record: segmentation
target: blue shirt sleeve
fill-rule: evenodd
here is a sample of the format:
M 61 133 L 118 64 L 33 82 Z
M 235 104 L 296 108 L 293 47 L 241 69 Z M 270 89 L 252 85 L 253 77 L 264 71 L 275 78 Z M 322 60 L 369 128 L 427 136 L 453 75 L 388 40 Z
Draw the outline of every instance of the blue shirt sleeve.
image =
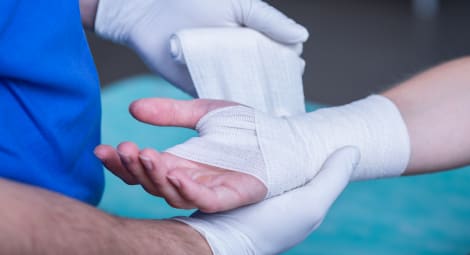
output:
M 100 141 L 100 98 L 98 77 L 80 20 L 78 1 L 62 0 L 1 0 L 0 5 L 0 159 L 1 164 L 0 177 L 46 188 L 69 196 L 91 204 L 98 204 L 104 185 L 103 173 L 100 162 L 93 156 L 93 149 Z

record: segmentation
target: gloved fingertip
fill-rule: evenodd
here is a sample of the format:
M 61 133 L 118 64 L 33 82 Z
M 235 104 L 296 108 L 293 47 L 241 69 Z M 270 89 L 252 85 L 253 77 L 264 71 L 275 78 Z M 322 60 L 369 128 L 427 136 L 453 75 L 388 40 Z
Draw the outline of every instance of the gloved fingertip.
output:
M 293 43 L 303 43 L 307 41 L 310 35 L 308 30 L 303 26 L 297 23 L 294 23 L 293 26 L 295 26 L 296 34 L 297 34 L 296 38 L 296 42 Z
M 246 26 L 259 31 L 263 33 L 272 39 L 281 43 L 290 45 L 293 44 L 303 43 L 308 39 L 309 35 L 308 30 L 304 27 L 285 15 L 285 14 L 263 1 L 257 1 L 253 1 L 250 9 L 245 10 L 245 15 L 242 15 L 244 18 L 242 22 Z
M 341 148 L 336 151 L 332 157 L 336 157 L 335 161 L 342 162 L 343 162 L 344 165 L 346 169 L 350 170 L 351 174 L 360 162 L 361 155 L 359 149 L 353 146 L 346 146 L 342 148 Z
M 287 45 L 297 45 L 302 44 L 307 41 L 309 37 L 309 33 L 307 29 L 301 25 L 296 23 L 293 21 L 287 24 L 281 25 L 274 29 L 268 30 L 263 31 L 266 35 L 270 37 L 274 40 Z
M 339 149 L 334 152 L 327 158 L 322 167 L 322 172 L 341 172 L 346 176 L 350 176 L 358 164 L 360 160 L 360 154 L 359 150 L 355 147 L 351 146 L 346 146 Z
M 353 146 L 350 146 L 346 148 L 351 151 L 351 156 L 353 157 L 351 161 L 352 169 L 355 169 L 359 163 L 361 158 L 361 156 L 360 152 L 358 148 Z

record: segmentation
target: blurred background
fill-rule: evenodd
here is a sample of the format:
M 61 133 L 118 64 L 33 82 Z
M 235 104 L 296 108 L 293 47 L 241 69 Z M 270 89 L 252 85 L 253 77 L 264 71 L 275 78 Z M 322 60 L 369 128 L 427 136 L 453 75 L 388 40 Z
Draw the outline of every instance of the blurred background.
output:
M 321 103 L 334 104 L 341 104 L 387 88 L 428 67 L 449 59 L 470 54 L 470 1 L 459 0 L 306 0 L 274 0 L 269 2 L 276 7 L 309 29 L 311 36 L 305 47 L 304 56 L 307 62 L 304 80 L 306 96 L 310 100 Z M 99 39 L 92 34 L 88 34 L 89 39 L 103 85 L 132 75 L 150 73 L 134 53 L 125 48 Z

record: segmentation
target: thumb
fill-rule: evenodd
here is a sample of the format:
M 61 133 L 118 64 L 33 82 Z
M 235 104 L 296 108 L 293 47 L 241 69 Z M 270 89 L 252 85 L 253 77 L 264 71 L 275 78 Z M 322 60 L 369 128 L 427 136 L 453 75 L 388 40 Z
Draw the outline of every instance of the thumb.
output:
M 251 0 L 242 11 L 241 17 L 242 17 L 241 23 L 248 27 L 263 33 L 274 40 L 284 44 L 297 44 L 305 42 L 308 38 L 309 34 L 306 28 L 300 25 L 293 20 L 289 18 L 278 10 L 264 2 L 260 0 Z
M 238 105 L 232 102 L 219 100 L 199 99 L 186 101 L 182 100 L 167 99 L 161 98 L 148 98 L 146 99 L 141 99 L 133 102 L 129 108 L 130 113 L 138 120 L 149 124 L 161 126 L 174 126 L 192 128 L 194 129 L 200 119 L 209 112 L 216 109 L 229 106 Z
M 325 162 L 317 176 L 312 181 L 302 188 L 309 194 L 309 201 L 313 201 L 313 205 L 317 208 L 323 208 L 326 212 L 337 198 L 343 191 L 346 187 L 354 170 L 358 164 L 360 159 L 360 152 L 356 147 L 348 146 L 339 149 L 330 155 L 328 159 Z

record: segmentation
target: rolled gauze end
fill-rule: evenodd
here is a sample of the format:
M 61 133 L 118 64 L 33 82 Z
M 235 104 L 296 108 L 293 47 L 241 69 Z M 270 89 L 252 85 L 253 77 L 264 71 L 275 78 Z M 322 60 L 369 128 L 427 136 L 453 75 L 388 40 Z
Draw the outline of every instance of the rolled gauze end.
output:
M 197 92 L 200 98 L 217 99 L 233 101 L 252 107 L 258 110 L 278 116 L 288 116 L 300 114 L 305 112 L 302 78 L 305 62 L 300 56 L 302 49 L 302 45 L 282 45 L 268 38 L 259 32 L 246 28 L 206 28 L 198 29 L 183 30 L 172 36 L 170 43 L 170 48 L 175 61 L 187 65 Z
M 173 35 L 170 40 L 170 48 L 173 59 L 177 62 L 181 64 L 186 64 L 184 58 L 183 50 L 181 44 L 180 37 L 176 35 Z

